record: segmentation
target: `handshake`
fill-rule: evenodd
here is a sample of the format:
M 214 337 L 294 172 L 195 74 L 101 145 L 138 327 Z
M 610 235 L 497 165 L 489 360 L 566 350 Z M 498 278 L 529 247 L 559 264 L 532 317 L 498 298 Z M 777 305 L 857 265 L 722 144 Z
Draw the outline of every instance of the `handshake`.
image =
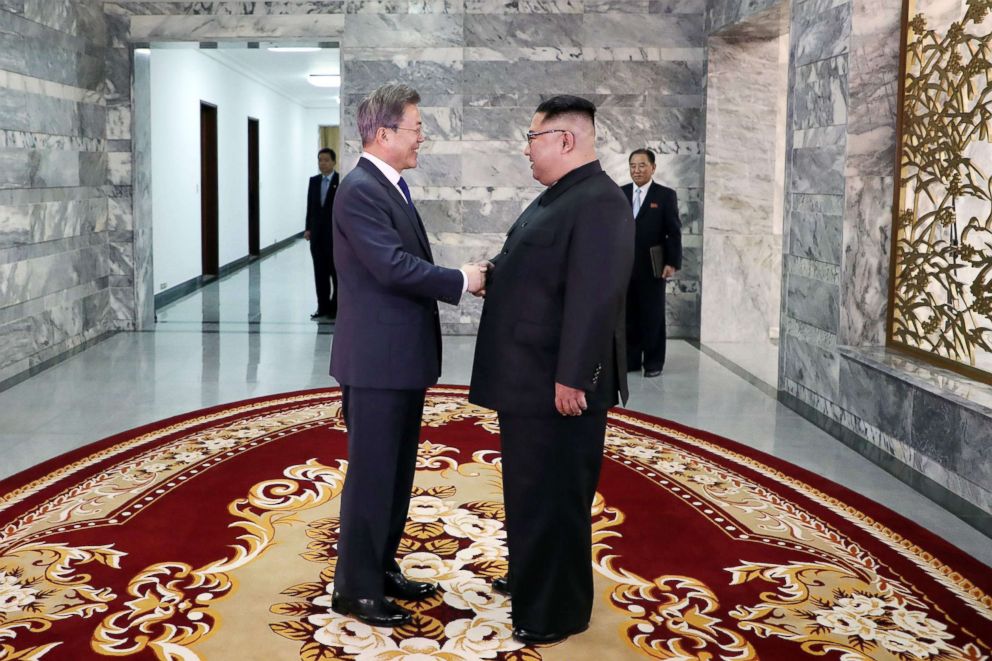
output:
M 484 297 L 487 273 L 494 265 L 490 262 L 482 259 L 481 261 L 469 262 L 462 266 L 461 271 L 468 277 L 468 291 L 478 297 Z

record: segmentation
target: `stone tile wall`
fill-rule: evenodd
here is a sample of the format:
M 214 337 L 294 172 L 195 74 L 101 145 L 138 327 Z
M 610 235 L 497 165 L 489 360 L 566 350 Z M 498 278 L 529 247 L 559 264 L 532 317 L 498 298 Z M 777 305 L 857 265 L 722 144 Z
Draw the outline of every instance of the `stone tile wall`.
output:
M 107 12 L 128 24 L 130 41 L 235 40 L 313 37 L 341 42 L 343 74 L 341 169 L 351 168 L 360 148 L 353 111 L 364 94 L 385 82 L 405 82 L 416 87 L 423 97 L 421 107 L 430 140 L 421 151 L 420 166 L 407 177 L 432 239 L 438 261 L 449 266 L 497 252 L 506 229 L 538 191 L 524 156 L 522 135 L 537 104 L 552 93 L 573 93 L 588 97 L 598 104 L 599 152 L 605 167 L 621 184 L 627 181 L 626 154 L 635 147 L 648 146 L 659 152 L 658 180 L 677 189 L 685 228 L 685 269 L 669 284 L 668 313 L 672 336 L 698 337 L 705 53 L 704 0 L 388 0 L 252 3 L 119 2 L 106 2 Z M 447 332 L 474 333 L 481 303 L 473 300 L 457 308 L 442 305 L 442 321 Z
M 0 383 L 22 377 L 40 364 L 112 329 L 128 327 L 131 317 L 131 231 L 110 211 L 120 168 L 108 159 L 107 99 L 105 57 L 107 34 L 101 3 L 94 0 L 3 0 L 0 4 Z

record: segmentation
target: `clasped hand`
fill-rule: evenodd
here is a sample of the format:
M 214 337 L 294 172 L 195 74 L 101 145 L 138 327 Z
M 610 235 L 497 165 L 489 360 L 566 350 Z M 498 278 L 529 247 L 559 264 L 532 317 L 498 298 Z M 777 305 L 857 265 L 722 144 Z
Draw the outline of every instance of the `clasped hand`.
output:
M 468 291 L 474 295 L 480 297 L 485 295 L 486 275 L 490 268 L 492 268 L 492 263 L 488 261 L 480 261 L 476 262 L 469 262 L 463 265 L 461 269 L 468 277 Z

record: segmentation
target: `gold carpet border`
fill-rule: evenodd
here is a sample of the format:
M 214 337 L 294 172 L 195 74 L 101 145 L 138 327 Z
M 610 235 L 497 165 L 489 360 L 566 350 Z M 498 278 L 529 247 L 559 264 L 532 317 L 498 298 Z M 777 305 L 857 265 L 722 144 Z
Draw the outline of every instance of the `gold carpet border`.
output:
M 159 429 L 110 447 L 64 466 L 6 494 L 0 495 L 0 513 L 55 482 L 106 459 L 184 429 L 256 409 L 300 402 L 312 399 L 340 397 L 340 392 L 320 392 L 261 402 L 224 410 L 180 422 L 165 428 Z
M 800 480 L 773 468 L 755 459 L 676 429 L 612 411 L 608 414 L 610 419 L 704 446 L 707 450 L 722 457 L 748 467 L 791 488 L 807 497 L 820 502 L 829 509 L 876 538 L 909 560 L 959 597 L 981 616 L 992 621 L 992 598 L 941 560 L 858 509 Z

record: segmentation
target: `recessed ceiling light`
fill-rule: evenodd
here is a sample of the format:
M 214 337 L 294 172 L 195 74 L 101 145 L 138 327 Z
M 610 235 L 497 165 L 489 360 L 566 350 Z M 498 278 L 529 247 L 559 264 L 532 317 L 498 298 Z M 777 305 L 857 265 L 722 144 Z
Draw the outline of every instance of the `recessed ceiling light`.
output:
M 337 74 L 309 74 L 307 78 L 309 83 L 314 86 L 321 87 L 340 87 L 341 81 L 341 76 Z
M 297 53 L 308 52 L 313 52 L 320 51 L 321 48 L 314 46 L 277 46 L 275 47 L 268 47 L 267 51 L 276 52 L 293 52 Z

